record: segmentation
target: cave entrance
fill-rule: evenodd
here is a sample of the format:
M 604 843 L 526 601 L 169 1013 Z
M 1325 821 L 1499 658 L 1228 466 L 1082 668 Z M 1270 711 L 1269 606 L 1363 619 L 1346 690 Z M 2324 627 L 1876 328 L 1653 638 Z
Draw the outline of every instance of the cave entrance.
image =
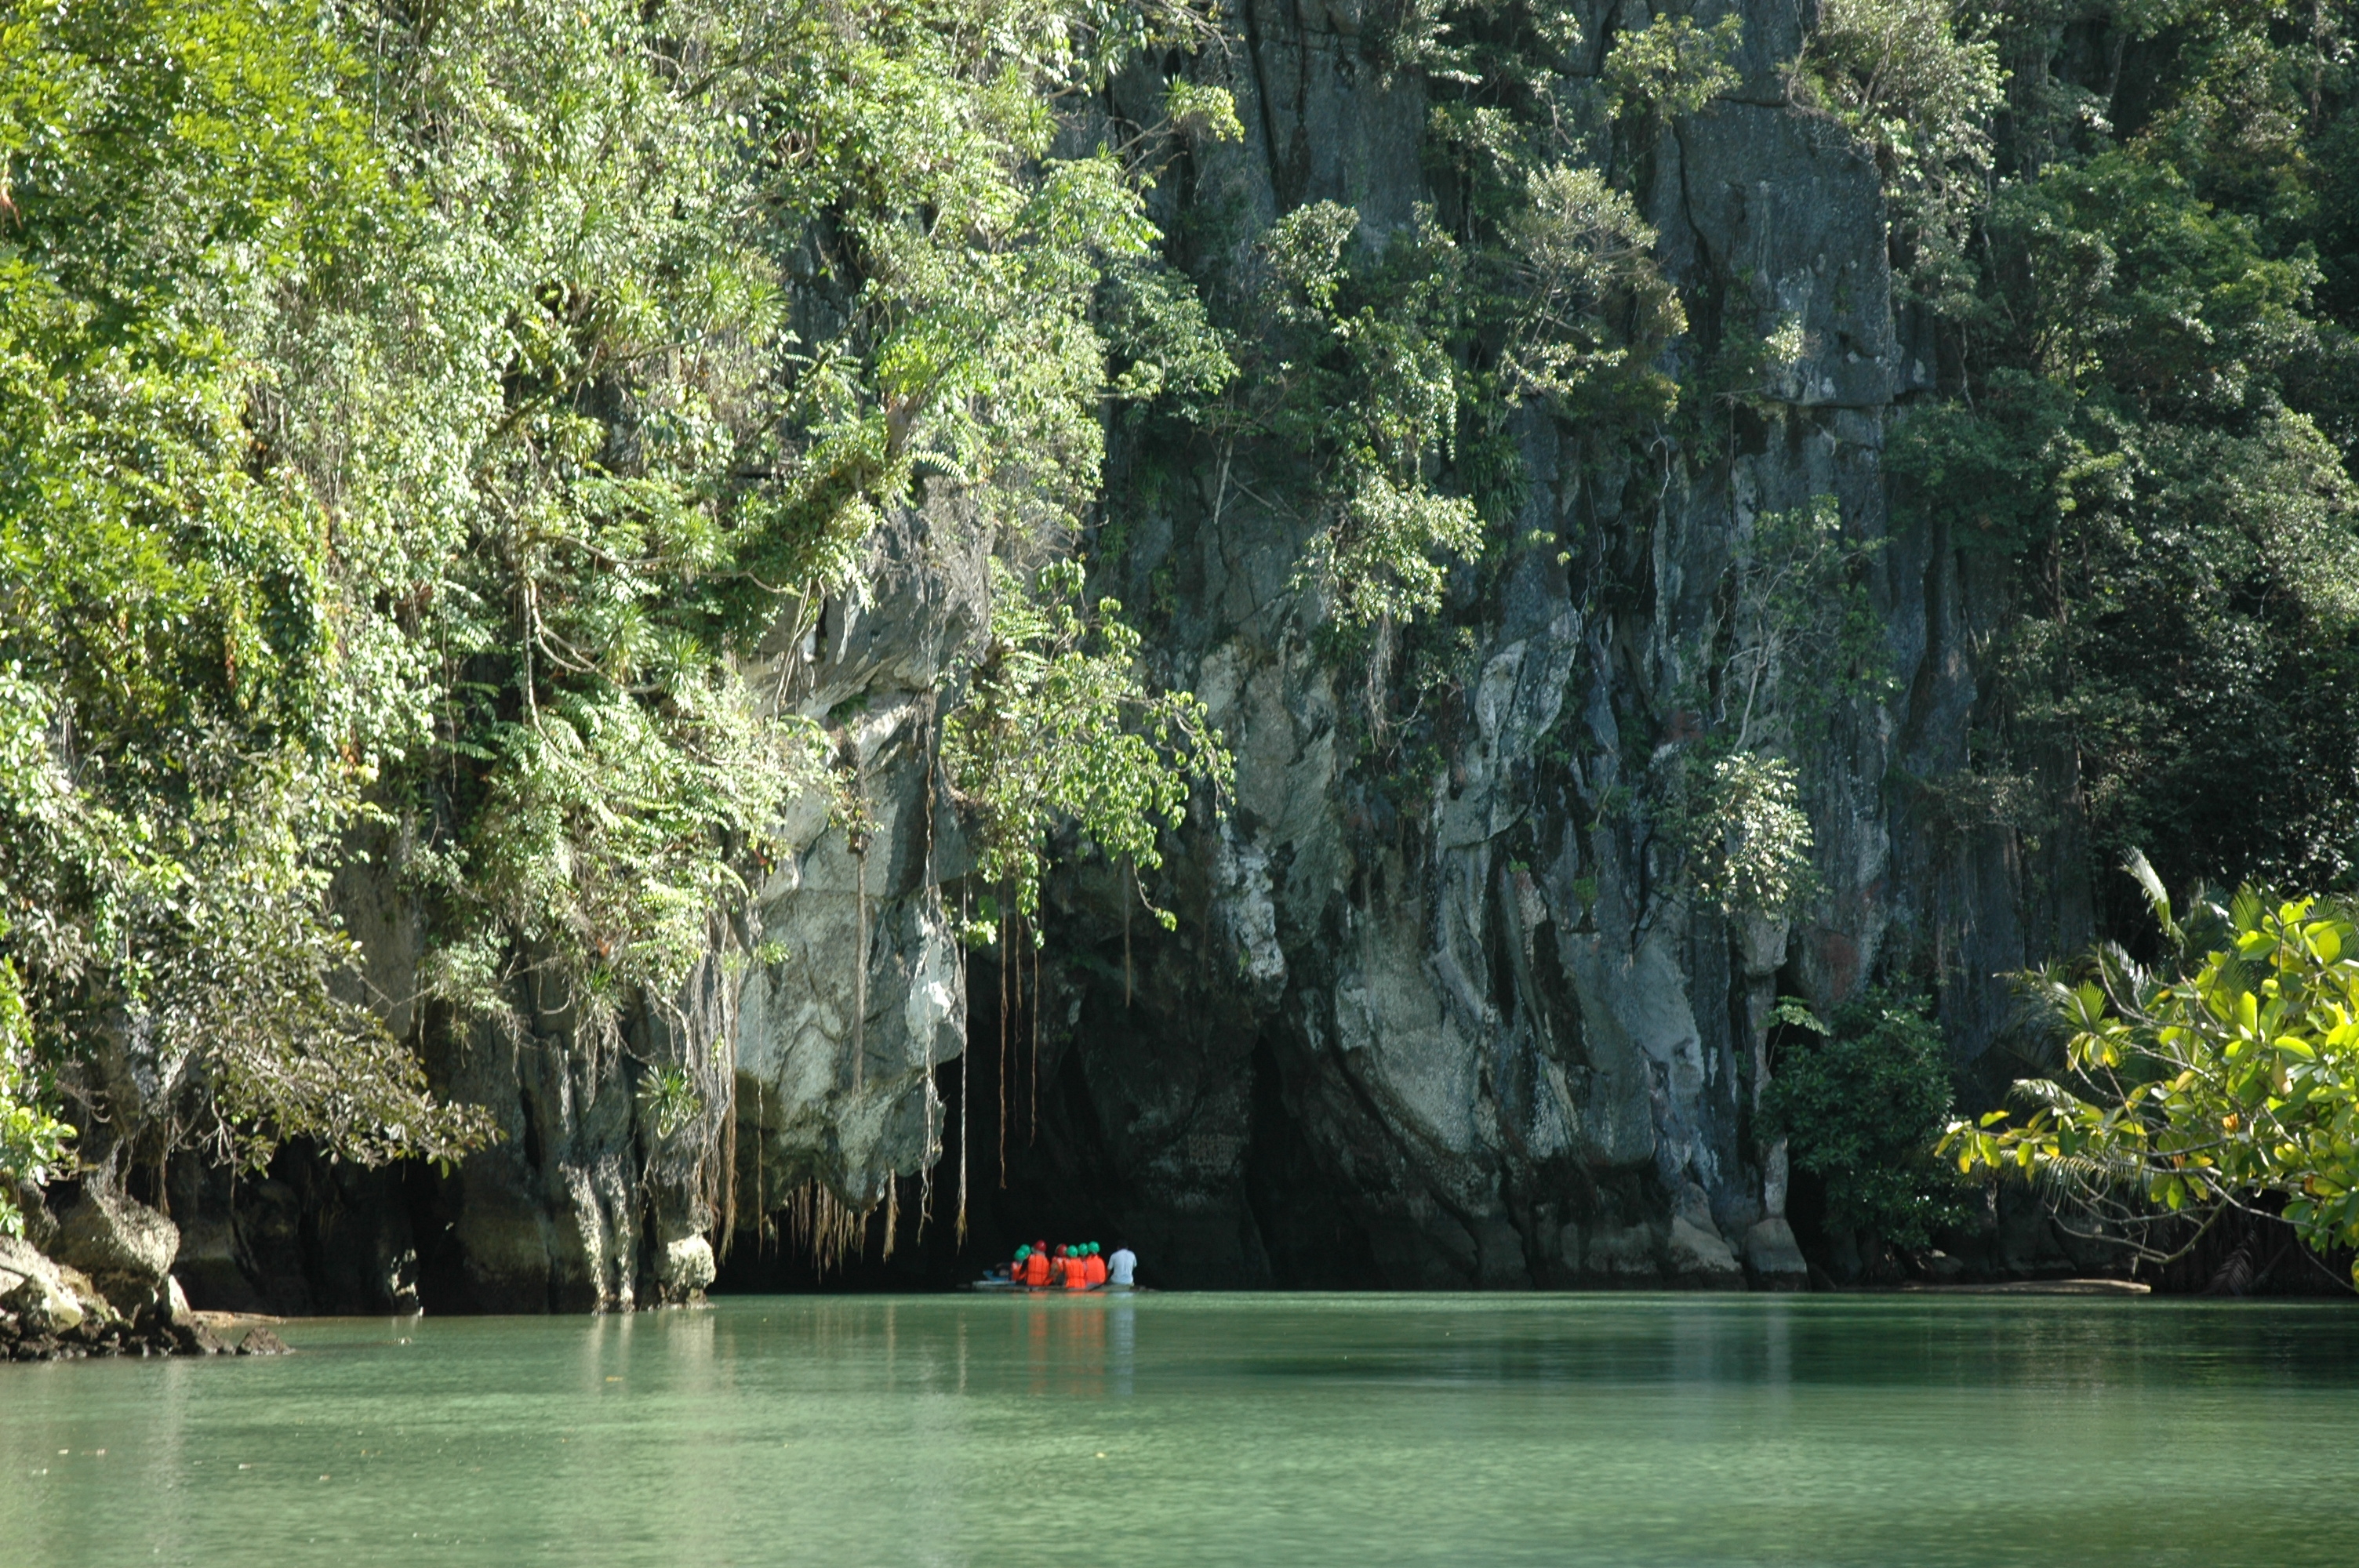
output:
M 743 1213 L 712 1288 L 714 1293 L 927 1292 L 954 1289 L 1009 1259 L 1016 1246 L 1032 1241 L 1097 1240 L 1110 1249 L 1115 1241 L 1118 1179 L 1095 1116 L 1079 1051 L 1033 1044 L 1030 997 L 1007 1008 L 1005 1034 L 996 956 L 979 955 L 969 971 L 969 1049 L 934 1070 L 944 1117 L 941 1155 L 929 1172 L 900 1179 L 889 1257 L 886 1256 L 887 1206 L 880 1204 L 857 1223 L 857 1239 L 839 1254 L 822 1259 L 796 1241 L 784 1209 L 758 1217 Z M 967 1234 L 962 1244 L 956 1238 L 962 1146 L 973 1152 L 965 1166 Z

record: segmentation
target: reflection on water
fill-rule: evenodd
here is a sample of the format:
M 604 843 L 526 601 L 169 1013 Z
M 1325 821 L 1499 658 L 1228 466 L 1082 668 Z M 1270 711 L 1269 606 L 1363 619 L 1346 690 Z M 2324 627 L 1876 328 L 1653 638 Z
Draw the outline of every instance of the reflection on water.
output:
M 593 1319 L 437 1319 L 296 1324 L 288 1359 L 0 1367 L 0 1564 L 186 1563 L 964 1563 L 1070 1553 L 1138 1563 L 2346 1563 L 2359 1554 L 2359 1521 L 2345 1506 L 2359 1444 L 2359 1314 L 2330 1306 L 1970 1299 L 1151 1296 L 1088 1298 L 743 1298 L 706 1311 Z

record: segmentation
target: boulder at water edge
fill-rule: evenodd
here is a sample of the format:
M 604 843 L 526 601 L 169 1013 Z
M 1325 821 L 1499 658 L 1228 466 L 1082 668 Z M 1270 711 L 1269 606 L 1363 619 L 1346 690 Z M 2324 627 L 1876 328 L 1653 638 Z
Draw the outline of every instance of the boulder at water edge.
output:
M 1746 1231 L 1744 1240 L 1745 1260 L 1757 1284 L 1772 1290 L 1803 1290 L 1808 1288 L 1808 1269 L 1787 1219 L 1773 1216 L 1756 1224 Z
M 0 1236 L 0 1310 L 16 1319 L 16 1333 L 28 1338 L 56 1336 L 81 1326 L 86 1315 L 83 1304 L 67 1286 L 55 1264 L 28 1243 L 17 1238 Z

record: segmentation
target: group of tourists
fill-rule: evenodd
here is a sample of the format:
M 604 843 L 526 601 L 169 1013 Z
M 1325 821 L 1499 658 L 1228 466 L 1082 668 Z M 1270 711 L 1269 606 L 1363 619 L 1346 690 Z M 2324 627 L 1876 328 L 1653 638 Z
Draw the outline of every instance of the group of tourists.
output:
M 1073 1291 L 1102 1289 L 1128 1290 L 1134 1285 L 1136 1258 L 1126 1247 L 1118 1246 L 1109 1256 L 1094 1242 L 1061 1244 L 1052 1248 L 1044 1240 L 1018 1247 L 1005 1272 L 995 1269 L 991 1279 L 1012 1286 Z

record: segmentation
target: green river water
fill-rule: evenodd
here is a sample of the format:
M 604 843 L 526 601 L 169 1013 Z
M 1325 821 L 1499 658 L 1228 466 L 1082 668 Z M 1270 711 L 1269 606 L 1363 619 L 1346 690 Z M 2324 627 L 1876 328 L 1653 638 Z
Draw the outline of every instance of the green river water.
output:
M 945 1563 L 2290 1564 L 2359 1563 L 2359 1314 L 2345 1307 L 1976 1297 L 1143 1295 L 1125 1299 L 731 1298 L 710 1310 L 616 1317 L 313 1321 L 286 1326 L 295 1357 L 0 1367 L 0 1566 L 100 1564 Z

